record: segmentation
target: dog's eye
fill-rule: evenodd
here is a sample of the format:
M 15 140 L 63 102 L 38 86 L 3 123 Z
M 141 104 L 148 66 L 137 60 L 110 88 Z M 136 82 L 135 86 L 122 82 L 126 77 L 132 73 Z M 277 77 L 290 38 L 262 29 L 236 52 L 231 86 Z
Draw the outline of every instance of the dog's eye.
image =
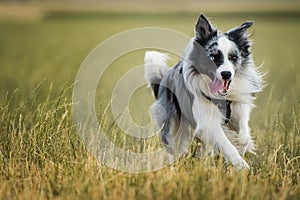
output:
M 223 56 L 220 50 L 219 50 L 215 53 L 216 52 L 209 54 L 210 59 L 216 64 L 218 65 L 218 66 L 222 64 L 223 60 Z
M 228 58 L 228 60 L 232 62 L 236 62 L 238 60 L 238 56 L 234 55 L 229 55 Z
M 217 58 L 218 54 L 210 54 L 209 56 L 212 61 L 215 61 Z

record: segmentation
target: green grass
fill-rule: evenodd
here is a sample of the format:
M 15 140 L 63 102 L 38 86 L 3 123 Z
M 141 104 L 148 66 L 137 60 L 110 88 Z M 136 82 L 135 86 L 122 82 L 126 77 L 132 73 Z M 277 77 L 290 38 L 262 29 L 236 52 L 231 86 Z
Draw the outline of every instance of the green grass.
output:
M 116 33 L 134 28 L 149 26 L 170 28 L 189 35 L 193 35 L 193 27 L 198 13 L 154 14 L 106 14 L 73 15 L 69 14 L 49 15 L 40 21 L 0 21 L 0 189 L 0 199 L 300 199 L 300 135 L 299 131 L 300 119 L 300 104 L 299 99 L 300 83 L 299 55 L 300 15 L 296 13 L 290 14 L 257 14 L 253 13 L 228 15 L 220 14 L 208 14 L 222 31 L 241 24 L 245 20 L 254 20 L 253 37 L 254 44 L 252 49 L 257 66 L 264 63 L 263 71 L 269 71 L 266 80 L 268 85 L 264 91 L 258 95 L 257 106 L 252 115 L 251 124 L 257 147 L 257 156 L 247 154 L 246 159 L 251 166 L 251 171 L 235 171 L 232 167 L 226 168 L 222 157 L 197 159 L 189 154 L 175 163 L 159 171 L 143 174 L 128 174 L 110 169 L 97 163 L 93 156 L 87 152 L 77 133 L 72 117 L 71 108 L 72 83 L 82 61 L 97 44 Z M 111 88 L 120 76 L 132 67 L 142 64 L 142 50 L 124 56 L 114 62 L 99 84 L 96 107 L 100 119 L 104 111 Z M 145 103 L 144 107 L 133 107 L 132 113 L 145 112 L 153 101 L 149 92 L 143 87 L 134 97 Z M 117 130 L 112 129 L 111 135 L 120 134 Z

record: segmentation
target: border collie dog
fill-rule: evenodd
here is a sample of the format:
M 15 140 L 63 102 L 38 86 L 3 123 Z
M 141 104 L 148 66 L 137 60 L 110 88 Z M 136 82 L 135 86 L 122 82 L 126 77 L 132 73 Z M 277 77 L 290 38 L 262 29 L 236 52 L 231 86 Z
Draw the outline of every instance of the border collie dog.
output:
M 225 33 L 221 33 L 214 27 L 211 24 L 203 14 L 201 14 L 195 26 L 195 36 L 191 39 L 184 52 L 180 61 L 174 67 L 170 68 L 167 63 L 169 55 L 154 51 L 147 51 L 145 55 L 145 78 L 152 90 L 156 101 L 151 108 L 154 119 L 159 129 L 161 139 L 170 155 L 178 155 L 186 150 L 189 145 L 192 138 L 196 137 L 202 141 L 204 147 L 210 146 L 224 155 L 226 161 L 231 163 L 237 169 L 249 168 L 247 162 L 242 158 L 247 151 L 254 153 L 254 145 L 250 133 L 250 129 L 248 125 L 251 110 L 253 106 L 254 95 L 263 89 L 263 76 L 255 65 L 250 50 L 251 44 L 247 30 L 254 22 L 246 22 L 239 26 Z M 235 133 L 233 137 L 230 133 Z

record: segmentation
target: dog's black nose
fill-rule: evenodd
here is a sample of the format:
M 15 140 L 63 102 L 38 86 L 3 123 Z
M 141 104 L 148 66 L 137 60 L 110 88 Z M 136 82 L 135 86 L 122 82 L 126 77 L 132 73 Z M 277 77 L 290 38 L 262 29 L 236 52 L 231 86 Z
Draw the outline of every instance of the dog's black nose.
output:
M 232 74 L 231 73 L 230 71 L 223 71 L 222 70 L 221 75 L 224 80 L 229 80 L 230 79 Z

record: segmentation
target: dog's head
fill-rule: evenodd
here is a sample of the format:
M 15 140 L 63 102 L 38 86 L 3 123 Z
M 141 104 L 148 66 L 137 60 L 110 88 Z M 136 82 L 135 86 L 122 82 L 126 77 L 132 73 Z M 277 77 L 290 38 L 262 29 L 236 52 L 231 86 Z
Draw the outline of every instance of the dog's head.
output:
M 217 91 L 220 96 L 225 96 L 229 90 L 231 81 L 233 80 L 236 73 L 251 60 L 251 54 L 250 49 L 251 43 L 248 37 L 247 29 L 252 26 L 253 22 L 246 22 L 236 28 L 232 29 L 225 33 L 218 32 L 216 28 L 211 25 L 211 24 L 203 14 L 201 14 L 196 24 L 195 29 L 195 35 L 194 40 L 203 47 L 210 60 L 214 62 L 216 67 L 210 69 L 214 76 L 213 81 L 209 85 L 210 93 L 216 93 Z

